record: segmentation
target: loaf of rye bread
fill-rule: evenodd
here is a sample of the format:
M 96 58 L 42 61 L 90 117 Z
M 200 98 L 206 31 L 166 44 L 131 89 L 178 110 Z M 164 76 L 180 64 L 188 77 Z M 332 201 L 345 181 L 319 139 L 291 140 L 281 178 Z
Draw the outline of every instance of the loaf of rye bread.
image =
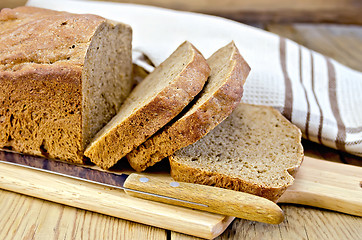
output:
M 15 9 L 3 9 L 0 14 L 0 148 L 5 148 L 29 154 L 65 160 L 77 163 L 82 163 L 84 150 L 92 138 L 118 111 L 122 103 L 129 94 L 134 84 L 131 74 L 132 70 L 131 44 L 132 32 L 128 25 L 112 22 L 98 16 L 85 14 L 80 15 L 31 7 L 20 7 Z
M 197 142 L 178 151 L 173 155 L 169 157 L 171 168 L 171 175 L 175 180 L 208 185 L 246 192 L 276 201 L 294 181 L 293 176 L 303 161 L 303 148 L 301 144 L 301 131 L 287 120 L 276 110 L 271 107 L 250 105 L 241 103 L 231 115 L 208 134 Z
M 118 115 L 111 119 L 120 109 L 122 104 L 129 94 L 134 83 L 131 77 L 131 28 L 127 25 L 111 22 L 95 15 L 80 15 L 29 7 L 21 7 L 13 10 L 3 9 L 0 14 L 0 99 L 2 106 L 0 110 L 0 148 L 5 148 L 29 154 L 61 159 L 81 164 L 85 147 L 93 140 L 87 150 L 88 156 L 97 164 L 104 168 L 110 167 L 128 152 L 140 144 L 170 121 L 173 121 L 165 129 L 174 129 L 179 119 L 186 123 L 195 112 L 191 109 L 204 109 L 204 117 L 212 128 L 222 120 L 227 111 L 221 111 L 220 117 L 216 112 L 214 116 L 207 114 L 211 109 L 195 102 L 179 118 L 172 120 L 192 99 L 201 90 L 210 70 L 202 56 L 190 43 L 185 43 L 164 63 L 151 74 L 126 101 Z M 169 158 L 171 166 L 171 174 L 176 180 L 217 186 L 251 193 L 276 201 L 285 190 L 293 181 L 293 175 L 302 162 L 303 150 L 300 141 L 301 135 L 298 129 L 272 108 L 244 104 L 240 104 L 228 118 L 199 141 L 184 148 L 182 144 L 176 144 L 172 152 L 182 147 Z M 200 137 L 211 129 L 195 131 L 194 125 L 190 125 L 187 129 Z M 179 137 L 173 131 L 167 130 L 167 137 Z M 194 142 L 197 138 L 186 139 L 187 144 Z M 232 111 L 233 105 L 235 99 L 230 102 Z M 216 116 L 220 121 L 212 121 Z
M 96 135 L 85 151 L 85 156 L 89 157 L 91 161 L 104 169 L 110 168 L 128 153 L 138 146 L 169 122 L 184 109 L 202 89 L 210 73 L 210 69 L 206 61 L 200 52 L 190 43 L 186 41 L 182 44 L 163 62 L 139 84 L 134 89 L 121 107 L 119 113 L 100 131 Z
M 152 166 L 179 149 L 195 142 L 205 135 L 227 117 L 234 109 L 240 101 L 243 93 L 243 85 L 248 75 L 250 70 L 249 66 L 240 54 L 235 44 L 231 42 L 214 53 L 207 61 L 211 69 L 210 76 L 203 90 L 187 108 L 187 109 L 154 135 L 127 155 L 128 163 L 137 171 L 144 171 L 147 167 Z

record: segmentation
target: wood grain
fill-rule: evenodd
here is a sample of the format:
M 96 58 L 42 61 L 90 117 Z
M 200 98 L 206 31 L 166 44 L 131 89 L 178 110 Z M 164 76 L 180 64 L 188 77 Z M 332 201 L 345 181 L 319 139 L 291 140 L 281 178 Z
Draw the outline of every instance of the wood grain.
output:
M 0 163 L 0 187 L 9 190 L 76 207 L 155 226 L 206 238 L 212 238 L 221 234 L 233 218 L 227 218 L 222 216 L 140 199 L 127 196 L 123 191 L 60 176 L 27 168 Z M 362 168 L 336 163 L 327 162 L 307 157 L 296 176 L 295 184 L 286 190 L 281 201 L 327 208 L 362 216 L 362 189 L 359 185 L 362 180 Z M 134 174 L 129 176 L 124 187 L 163 195 L 166 191 L 168 196 L 199 203 L 203 203 L 192 193 L 196 192 L 200 195 L 204 194 L 203 199 L 206 199 L 206 204 L 210 205 L 214 204 L 219 205 L 226 211 L 230 210 L 230 215 L 234 215 L 235 205 L 245 206 L 247 210 L 243 218 L 256 219 L 246 215 L 254 210 L 263 214 L 266 207 L 263 202 L 260 206 L 257 204 L 259 197 L 253 196 L 244 197 L 243 193 L 206 186 L 181 183 L 179 187 L 170 187 L 172 180 L 168 174 L 155 173 L 151 174 Z M 37 158 L 28 156 L 18 157 L 18 154 L 7 153 L 5 158 L 9 159 L 14 154 L 16 161 L 35 160 Z M 182 188 L 190 189 L 189 194 L 177 191 Z M 44 166 L 53 168 L 59 164 L 48 164 Z M 147 178 L 148 182 L 140 182 L 140 178 Z M 240 203 L 234 200 L 240 195 Z M 39 164 L 33 161 L 33 165 Z M 244 204 L 250 201 L 249 205 Z
M 167 234 L 165 230 L 136 223 L 92 212 L 70 207 L 23 195 L 3 190 L 0 190 L 0 227 L 0 239 L 8 240 L 19 239 L 25 240 L 36 239 L 45 239 L 49 240 L 66 239 L 140 239 L 167 239 Z
M 289 38 L 311 49 L 335 59 L 345 65 L 362 72 L 362 66 L 361 62 L 362 56 L 362 26 L 331 25 L 321 24 L 316 25 L 314 24 L 300 24 L 280 25 L 271 24 L 267 25 L 267 30 L 268 30 L 284 37 Z
M 305 157 L 305 160 L 296 175 L 296 182 L 290 187 L 286 191 L 279 200 L 279 202 L 300 204 L 334 210 L 362 217 L 362 188 L 360 184 L 362 183 L 362 168 L 349 165 L 314 159 L 309 157 Z
M 221 1 L 217 0 L 107 0 L 114 2 L 122 2 L 144 4 L 181 10 L 205 13 L 225 17 L 243 22 L 279 22 L 318 22 L 351 23 L 362 24 L 362 15 L 360 14 L 362 10 L 362 3 L 358 0 L 330 0 L 327 2 L 324 0 L 297 0 L 293 1 L 287 0 L 246 0 L 242 1 L 236 0 Z
M 301 22 L 324 22 L 347 23 L 353 23 L 362 24 L 362 15 L 360 14 L 362 10 L 362 3 L 358 0 L 297 0 L 293 1 L 287 0 L 242 0 L 244 1 L 236 0 L 221 1 L 217 0 L 107 0 L 114 2 L 122 2 L 144 4 L 174 9 L 198 12 L 221 16 L 243 22 Z
M 106 187 L 92 183 L 84 182 L 48 173 L 11 165 L 4 163 L 0 163 L 0 188 L 32 196 L 67 205 L 116 217 L 149 225 L 194 235 L 205 238 L 213 238 L 222 233 L 234 218 L 206 212 L 154 202 L 138 198 L 134 198 L 129 196 L 122 190 Z
M 192 236 L 182 234 L 175 232 L 171 232 L 171 238 L 169 239 L 176 240 L 201 240 L 203 239 L 199 238 Z
M 14 8 L 20 6 L 22 6 L 26 4 L 27 0 L 1 0 L 0 3 L 0 9 L 5 8 Z
M 169 233 L 163 230 L 106 216 L 37 199 L 18 194 L 0 190 L 0 239 L 20 239 L 13 236 L 33 235 L 35 239 L 53 239 L 46 236 L 53 236 L 51 232 L 56 232 L 60 239 L 85 239 L 90 236 L 89 232 L 92 232 L 93 236 L 112 236 L 107 239 L 171 239 L 194 240 L 199 238 L 192 237 L 174 232 Z M 238 219 L 217 239 L 327 239 L 362 239 L 362 218 L 314 208 L 299 206 L 295 206 L 283 204 L 282 208 L 287 216 L 285 221 L 281 224 L 276 226 Z M 343 63 L 356 69 L 361 70 L 362 57 L 354 53 L 359 51 L 360 43 L 362 39 L 358 36 L 361 32 L 360 27 L 356 30 L 359 34 L 355 35 L 355 30 L 350 31 L 350 26 L 343 25 L 337 27 L 349 29 L 341 35 L 341 31 L 334 32 L 328 25 L 303 24 L 304 28 L 298 28 L 299 24 L 279 25 L 268 26 L 269 30 L 283 35 L 282 29 L 290 28 L 284 31 L 288 33 L 287 37 L 298 42 L 301 38 L 301 43 L 308 47 L 330 56 Z M 307 156 L 338 162 L 362 166 L 362 159 L 307 141 L 303 142 Z M 1 0 L 0 7 L 13 7 L 24 4 L 26 0 Z M 306 12 L 305 21 L 316 21 L 316 17 L 309 20 L 310 16 Z M 270 15 L 269 19 L 278 18 L 277 13 Z M 287 20 L 282 15 L 277 21 Z M 28 214 L 40 217 L 22 217 Z M 27 226 L 21 228 L 20 235 L 18 231 L 19 226 Z M 39 205 L 43 205 L 44 210 L 40 211 Z M 58 223 L 52 219 L 62 219 Z M 332 23 L 335 15 L 329 18 Z M 334 21 L 343 23 L 343 19 Z M 60 205 L 64 210 L 57 210 Z M 342 38 L 351 39 L 344 42 Z M 294 0 L 290 3 L 298 5 Z M 293 15 L 288 19 L 293 21 Z M 255 18 L 261 17 L 256 13 Z M 328 44 L 330 48 L 323 47 Z M 165 232 L 170 238 L 165 237 Z M 340 39 L 336 43 L 335 38 Z M 245 14 L 244 19 L 248 20 Z M 347 51 L 351 56 L 346 55 Z M 278 1 L 273 1 L 276 5 Z M 346 1 L 346 5 L 351 4 Z M 324 4 L 329 5 L 329 1 Z M 309 5 L 313 7 L 313 3 Z
M 226 232 L 217 239 L 288 239 L 352 239 L 356 240 L 361 239 L 362 233 L 360 230 L 362 226 L 361 218 L 327 211 L 322 211 L 315 209 L 296 206 L 282 206 L 282 207 L 286 214 L 286 219 L 282 224 L 276 225 L 270 225 L 237 219 L 233 223 Z
M 40 157 L 26 155 L 8 151 L 0 151 L 0 159 L 8 163 L 12 163 L 34 168 L 27 171 L 21 169 L 24 174 L 31 173 L 39 169 L 46 171 L 50 171 L 55 174 L 64 174 L 69 176 L 105 184 L 121 188 L 125 187 L 129 189 L 125 192 L 129 195 L 151 200 L 195 209 L 257 221 L 275 224 L 279 224 L 284 219 L 282 210 L 274 203 L 264 198 L 241 192 L 237 192 L 219 188 L 215 188 L 208 186 L 194 184 L 174 182 L 170 177 L 166 178 L 160 177 L 156 175 L 143 175 L 132 173 L 128 176 L 119 172 L 118 174 L 107 171 L 103 171 L 94 166 L 88 166 L 73 164 L 61 161 L 56 161 Z M 7 174 L 5 173 L 0 180 L 0 184 L 6 181 Z M 47 198 L 48 192 L 44 192 L 44 197 Z M 147 180 L 146 182 L 139 181 L 143 178 Z M 171 186 L 171 183 L 178 184 L 178 186 Z M 184 200 L 178 201 L 170 199 L 171 198 Z M 165 196 L 169 198 L 162 198 L 159 196 Z
M 267 199 L 246 193 L 234 191 L 226 189 L 203 185 L 180 182 L 174 182 L 171 178 L 167 180 L 144 174 L 138 174 L 134 173 L 129 176 L 126 181 L 124 186 L 129 189 L 166 196 L 171 198 L 184 200 L 184 202 L 177 201 L 168 198 L 162 199 L 153 195 L 147 195 L 137 192 L 126 190 L 127 194 L 133 196 L 166 203 L 173 204 L 190 208 L 221 214 L 272 224 L 278 224 L 284 220 L 283 212 L 275 203 Z M 172 183 L 178 185 L 171 185 Z
M 314 22 L 351 23 L 362 24 L 362 15 L 360 14 L 362 10 L 362 3 L 358 0 L 297 0 L 293 1 L 287 0 L 242 0 L 244 1 L 234 0 L 223 1 L 215 0 L 105 0 L 105 1 L 129 3 L 143 4 L 179 10 L 199 12 L 215 15 L 222 16 L 239 21 L 251 23 L 252 22 L 262 22 L 266 23 L 275 22 Z M 18 6 L 24 5 L 27 0 L 2 0 L 0 3 L 0 9 L 6 7 L 12 8 Z
M 115 218 L 54 203 L 3 190 L 0 190 L 0 223 L 0 239 L 50 239 L 161 239 L 167 239 L 167 232 L 164 230 Z M 321 211 L 317 209 L 294 206 L 283 205 L 282 207 L 286 214 L 286 219 L 281 225 L 271 225 L 238 219 L 234 221 L 227 231 L 216 239 L 314 239 L 353 239 L 358 240 L 362 238 L 362 223 L 361 218 L 343 214 L 327 211 Z M 201 238 L 191 237 L 192 236 L 172 232 L 169 239 L 178 240 L 196 240 Z

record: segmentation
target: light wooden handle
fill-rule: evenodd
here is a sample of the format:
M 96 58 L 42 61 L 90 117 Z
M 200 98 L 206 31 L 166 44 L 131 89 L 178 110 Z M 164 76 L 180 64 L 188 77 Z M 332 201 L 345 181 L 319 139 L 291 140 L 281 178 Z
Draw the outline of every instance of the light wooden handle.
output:
M 124 185 L 127 194 L 133 196 L 160 202 L 211 212 L 256 221 L 273 224 L 277 224 L 283 221 L 284 217 L 283 212 L 277 204 L 267 199 L 246 193 L 208 186 L 174 181 L 146 175 L 132 173 L 127 179 Z M 137 191 L 146 192 L 150 194 L 145 194 Z M 166 196 L 166 198 L 159 197 L 158 195 Z

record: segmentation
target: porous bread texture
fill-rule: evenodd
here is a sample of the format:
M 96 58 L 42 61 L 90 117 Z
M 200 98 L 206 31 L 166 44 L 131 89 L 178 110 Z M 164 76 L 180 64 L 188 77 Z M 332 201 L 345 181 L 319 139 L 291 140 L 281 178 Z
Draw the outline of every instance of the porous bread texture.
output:
M 138 85 L 135 88 L 122 106 L 118 114 L 100 131 L 99 131 L 85 151 L 85 155 L 94 163 L 104 169 L 108 169 L 133 149 L 139 145 L 170 121 L 201 91 L 210 73 L 210 69 L 204 58 L 198 50 L 190 42 L 185 42 L 178 47 L 175 52 L 162 63 Z
M 94 135 L 116 115 L 125 99 L 127 98 L 135 84 L 132 78 L 132 49 L 131 45 L 132 39 L 132 31 L 129 25 L 104 23 L 97 29 L 89 46 L 84 65 L 83 76 L 83 120 L 84 148 L 89 144 Z
M 303 148 L 301 144 L 301 131 L 287 120 L 276 110 L 270 107 L 250 105 L 241 103 L 227 119 L 220 124 L 208 134 L 197 142 L 178 151 L 173 155 L 169 157 L 171 168 L 171 175 L 175 180 L 215 186 L 249 193 L 267 198 L 273 201 L 277 200 L 294 180 L 293 176 L 303 161 Z
M 102 128 L 116 113 L 134 85 L 132 77 L 131 39 L 132 32 L 130 27 L 124 24 L 111 22 L 99 16 L 84 14 L 80 15 L 31 7 L 21 7 L 13 9 L 3 9 L 0 14 L 0 101 L 2 106 L 0 110 L 0 148 L 5 148 L 24 153 L 59 159 L 82 164 L 84 149 L 96 132 Z
M 205 135 L 227 117 L 234 109 L 240 101 L 243 93 L 243 85 L 250 71 L 250 67 L 242 57 L 234 43 L 231 42 L 214 53 L 207 61 L 211 69 L 210 76 L 204 88 L 187 109 L 180 114 L 174 120 L 127 155 L 128 163 L 137 171 L 144 171 L 147 167 L 152 166 L 179 149 L 195 142 Z

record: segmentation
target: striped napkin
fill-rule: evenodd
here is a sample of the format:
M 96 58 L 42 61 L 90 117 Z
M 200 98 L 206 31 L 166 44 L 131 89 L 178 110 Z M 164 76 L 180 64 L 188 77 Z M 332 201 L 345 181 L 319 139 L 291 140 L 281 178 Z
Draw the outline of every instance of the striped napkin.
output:
M 337 149 L 357 155 L 362 157 L 362 74 L 316 52 L 310 50 L 289 40 L 268 32 L 236 22 L 217 17 L 200 14 L 163 9 L 154 7 L 130 4 L 60 0 L 29 0 L 28 5 L 79 13 L 91 13 L 129 24 L 133 29 L 133 48 L 134 62 L 149 71 L 153 69 L 144 59 L 146 55 L 152 62 L 156 66 L 169 56 L 183 41 L 188 40 L 192 43 L 207 57 L 219 48 L 233 40 L 252 69 L 245 86 L 243 101 L 248 103 L 272 106 L 281 111 L 284 115 L 302 130 L 304 138 Z

